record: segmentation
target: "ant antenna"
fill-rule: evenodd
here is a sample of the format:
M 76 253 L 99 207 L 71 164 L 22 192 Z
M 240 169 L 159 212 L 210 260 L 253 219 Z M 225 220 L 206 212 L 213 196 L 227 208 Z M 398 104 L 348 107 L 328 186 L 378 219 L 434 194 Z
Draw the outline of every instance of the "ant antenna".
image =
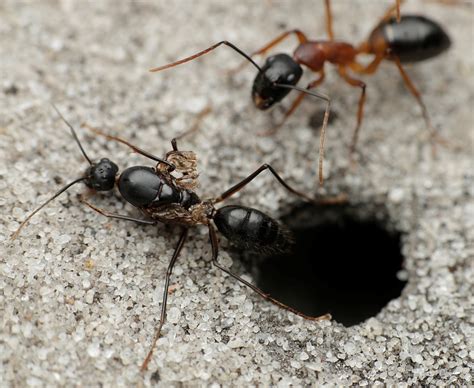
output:
M 260 71 L 262 70 L 259 66 L 250 56 L 233 44 L 227 41 L 221 41 L 206 49 L 199 52 L 193 55 L 163 66 L 153 68 L 148 71 L 153 72 L 157 72 L 188 62 L 208 53 L 223 44 L 228 46 L 245 58 L 251 63 Z
M 80 182 L 84 181 L 88 179 L 88 177 L 82 177 L 76 179 L 68 184 L 62 188 L 44 203 L 34 210 L 20 225 L 16 231 L 12 234 L 11 238 L 12 240 L 16 239 L 19 234 L 21 230 L 34 215 L 53 200 L 72 186 Z M 78 145 L 83 155 L 90 165 L 93 164 L 91 160 L 86 153 L 80 142 L 78 137 L 73 127 L 64 117 L 55 105 L 51 103 L 52 107 L 69 128 L 73 137 Z
M 16 239 L 19 234 L 21 230 L 32 217 L 39 211 L 53 200 L 59 196 L 61 194 L 77 183 L 78 183 L 87 179 L 87 177 L 81 177 L 69 183 L 58 191 L 54 195 L 41 205 L 32 212 L 20 225 L 16 231 L 12 234 L 11 239 L 12 240 Z
M 75 131 L 71 124 L 68 122 L 53 103 L 51 103 L 52 106 L 57 113 L 60 117 L 70 129 L 72 135 L 79 147 L 83 155 L 90 165 L 92 165 L 92 161 L 91 160 L 87 155 L 81 144 Z
M 290 85 L 284 84 L 274 83 L 275 86 L 290 89 L 294 89 L 312 96 L 318 98 L 325 100 L 327 103 L 323 120 L 320 137 L 319 154 L 318 170 L 319 180 L 320 185 L 322 185 L 324 180 L 323 173 L 324 148 L 325 142 L 325 136 L 330 112 L 331 100 L 329 96 L 323 93 L 301 88 L 297 86 Z

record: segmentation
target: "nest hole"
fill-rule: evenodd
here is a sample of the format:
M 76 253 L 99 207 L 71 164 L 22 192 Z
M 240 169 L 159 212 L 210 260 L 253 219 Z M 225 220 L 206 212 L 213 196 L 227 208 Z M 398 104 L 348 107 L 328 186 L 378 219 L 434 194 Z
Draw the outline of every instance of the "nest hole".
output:
M 317 316 L 330 312 L 334 320 L 346 326 L 352 326 L 376 315 L 390 301 L 400 296 L 406 282 L 401 280 L 397 276 L 403 265 L 403 256 L 401 252 L 401 233 L 393 228 L 385 211 L 360 205 L 331 207 L 305 206 L 295 208 L 281 221 L 293 231 L 296 243 L 291 253 L 272 256 L 264 258 L 252 258 L 252 271 L 259 287 L 274 297 L 308 315 Z

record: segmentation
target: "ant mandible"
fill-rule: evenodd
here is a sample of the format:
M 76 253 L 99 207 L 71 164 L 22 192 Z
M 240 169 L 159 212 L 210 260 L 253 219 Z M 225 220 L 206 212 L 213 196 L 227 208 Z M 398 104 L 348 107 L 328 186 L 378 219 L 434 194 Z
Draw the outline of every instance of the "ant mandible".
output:
M 450 38 L 437 23 L 423 16 L 407 15 L 401 16 L 398 23 L 392 16 L 396 9 L 398 16 L 401 0 L 388 10 L 369 36 L 368 40 L 356 47 L 346 42 L 334 40 L 330 0 L 325 0 L 326 14 L 326 28 L 330 40 L 309 40 L 303 32 L 297 29 L 286 31 L 258 50 L 248 55 L 239 52 L 249 61 L 253 63 L 252 56 L 263 54 L 292 35 L 296 36 L 299 43 L 292 56 L 282 53 L 269 56 L 259 71 L 252 85 L 252 98 L 257 108 L 265 110 L 282 100 L 292 89 L 275 88 L 271 81 L 295 86 L 303 74 L 302 64 L 320 76 L 308 84 L 307 90 L 314 88 L 321 84 L 325 79 L 324 66 L 326 61 L 336 65 L 341 78 L 350 85 L 362 89 L 358 104 L 357 119 L 350 146 L 350 155 L 354 154 L 362 121 L 366 94 L 366 83 L 348 74 L 348 69 L 358 74 L 373 74 L 384 59 L 393 61 L 397 67 L 405 84 L 420 106 L 427 126 L 433 135 L 435 134 L 427 110 L 420 94 L 403 68 L 402 63 L 417 62 L 436 56 L 450 47 Z M 207 53 L 222 44 L 231 45 L 224 40 L 194 55 L 166 65 L 151 69 L 152 72 L 160 71 L 187 62 Z M 281 122 L 266 134 L 274 133 L 298 107 L 305 95 L 300 93 L 285 114 Z M 355 58 L 360 54 L 370 54 L 375 56 L 367 66 L 360 64 Z
M 277 300 L 223 266 L 218 261 L 218 241 L 216 232 L 212 224 L 231 242 L 242 249 L 266 254 L 287 251 L 292 244 L 291 232 L 284 226 L 266 214 L 256 209 L 233 204 L 216 209 L 215 205 L 234 195 L 264 171 L 269 170 L 277 181 L 289 192 L 313 203 L 326 204 L 341 203 L 341 197 L 322 199 L 317 201 L 294 189 L 284 181 L 270 165 L 264 164 L 242 180 L 215 198 L 202 201 L 193 190 L 197 186 L 196 155 L 192 152 L 178 150 L 176 139 L 171 140 L 173 150 L 167 153 L 165 158 L 160 158 L 145 151 L 118 137 L 107 135 L 96 129 L 91 128 L 97 133 L 109 139 L 125 144 L 134 151 L 156 162 L 156 167 L 136 166 L 127 168 L 119 176 L 117 165 L 107 159 L 101 159 L 99 163 L 92 162 L 85 152 L 73 128 L 55 107 L 57 112 L 69 128 L 82 153 L 90 164 L 83 177 L 76 179 L 61 189 L 49 199 L 30 214 L 21 224 L 11 238 L 15 238 L 33 215 L 74 184 L 84 181 L 88 187 L 101 191 L 111 190 L 116 186 L 124 199 L 142 211 L 149 219 L 142 219 L 108 212 L 93 205 L 84 199 L 84 203 L 94 210 L 107 217 L 151 225 L 161 223 L 181 226 L 182 230 L 176 247 L 167 268 L 163 293 L 160 320 L 149 351 L 141 366 L 142 371 L 146 370 L 165 321 L 169 283 L 173 268 L 187 237 L 189 227 L 197 225 L 204 225 L 208 227 L 212 253 L 212 263 L 218 268 L 277 306 L 309 320 L 316 321 L 330 319 L 330 314 L 314 317 L 308 316 Z M 175 177 L 172 172 L 177 172 L 180 177 Z

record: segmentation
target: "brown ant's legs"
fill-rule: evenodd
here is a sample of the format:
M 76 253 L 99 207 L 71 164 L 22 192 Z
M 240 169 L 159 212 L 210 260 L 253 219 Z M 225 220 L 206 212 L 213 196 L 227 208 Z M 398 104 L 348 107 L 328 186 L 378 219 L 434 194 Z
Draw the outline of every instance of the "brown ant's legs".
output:
M 420 107 L 427 126 L 432 134 L 436 133 L 432 126 L 427 109 L 423 101 L 420 93 L 413 83 L 408 75 L 405 71 L 398 57 L 393 54 L 393 60 L 397 67 L 401 75 L 406 86 L 414 97 L 415 97 Z
M 332 19 L 333 21 L 331 9 L 330 0 L 325 0 L 325 4 L 326 22 L 326 28 L 329 40 L 334 40 L 333 26 Z
M 328 320 L 331 319 L 331 314 L 326 314 L 321 316 L 315 317 L 308 316 L 293 308 L 273 298 L 268 294 L 264 293 L 261 289 L 257 287 L 245 280 L 228 269 L 219 264 L 218 260 L 218 241 L 216 233 L 212 226 L 209 223 L 209 234 L 211 243 L 212 251 L 212 263 L 218 268 L 223 271 L 236 280 L 240 282 L 258 294 L 263 298 L 283 309 L 287 310 L 297 315 L 309 320 L 316 321 Z
M 81 202 L 85 204 L 91 208 L 93 210 L 106 217 L 135 222 L 148 225 L 155 225 L 159 222 L 152 220 L 148 220 L 140 219 L 128 216 L 108 212 L 104 210 L 93 205 L 85 199 L 81 197 Z
M 352 71 L 362 74 L 373 74 L 378 68 L 381 62 L 384 60 L 385 56 L 384 54 L 376 54 L 375 58 L 367 65 L 365 66 L 355 61 L 348 64 L 348 65 Z M 367 43 L 364 43 L 357 48 L 358 53 L 368 53 Z
M 401 5 L 404 0 L 396 0 L 394 5 L 391 6 L 385 13 L 381 18 L 379 23 L 386 21 L 393 17 L 394 12 L 396 15 L 396 19 L 399 24 L 401 16 L 400 13 L 400 9 Z
M 262 172 L 266 170 L 269 170 L 281 185 L 287 190 L 293 194 L 298 196 L 311 203 L 320 204 L 337 204 L 345 202 L 347 199 L 345 195 L 340 195 L 335 197 L 331 197 L 323 199 L 314 199 L 309 197 L 305 194 L 294 189 L 281 178 L 279 174 L 274 170 L 272 166 L 267 164 L 264 164 L 261 166 L 251 174 L 238 183 L 233 186 L 217 197 L 211 201 L 215 204 L 221 202 L 230 197 L 239 191 L 248 184 L 254 179 Z
M 308 41 L 308 40 L 305 34 L 299 30 L 295 29 L 296 30 L 292 30 L 284 32 L 261 48 L 251 53 L 250 57 L 257 55 L 262 55 L 269 50 L 275 46 L 279 44 L 292 34 L 296 35 L 300 44 Z M 234 69 L 230 70 L 228 74 L 235 74 L 241 70 L 248 62 L 244 62 Z
M 273 47 L 277 45 L 287 38 L 289 36 L 292 34 L 295 34 L 300 44 L 307 42 L 308 40 L 305 34 L 299 30 L 297 29 L 296 29 L 284 32 L 261 48 L 251 53 L 250 56 L 252 57 L 256 55 L 261 55 L 263 54 Z
M 157 341 L 160 337 L 162 328 L 165 322 L 166 316 L 166 309 L 168 294 L 169 283 L 173 268 L 188 235 L 188 230 L 186 227 L 182 232 L 172 257 L 169 263 L 166 274 L 162 300 L 162 305 L 159 325 L 155 332 L 151 346 L 149 351 L 141 366 L 140 371 L 144 372 L 147 368 L 153 354 L 153 351 Z
M 393 60 L 397 67 L 402 77 L 405 84 L 411 93 L 416 99 L 422 111 L 422 114 L 429 131 L 432 142 L 432 153 L 436 155 L 436 149 L 434 141 L 443 145 L 447 145 L 451 142 L 439 135 L 436 130 L 432 125 L 429 115 L 428 111 L 422 99 L 421 94 L 415 86 L 408 75 L 405 71 L 398 57 L 393 56 Z
M 350 147 L 350 155 L 352 160 L 354 154 L 358 137 L 359 132 L 363 117 L 363 110 L 365 101 L 366 91 L 366 84 L 363 82 L 348 75 L 344 66 L 339 66 L 338 71 L 340 75 L 346 82 L 352 86 L 359 87 L 361 88 L 361 94 L 359 99 L 358 108 L 357 121 Z
M 289 109 L 285 113 L 280 123 L 275 126 L 269 130 L 262 132 L 257 133 L 258 136 L 267 136 L 275 134 L 278 130 L 286 121 L 289 116 L 294 113 L 294 112 L 298 107 L 304 98 L 308 94 L 301 92 L 298 96 L 293 102 Z M 308 84 L 306 88 L 308 90 L 314 88 L 323 82 L 325 76 L 323 70 L 322 70 L 319 77 L 315 80 Z
M 192 126 L 187 130 L 176 136 L 173 140 L 180 140 L 194 132 L 195 132 L 199 129 L 201 122 L 204 118 L 206 116 L 212 111 L 211 105 L 207 105 L 205 108 L 198 113 Z
M 106 134 L 97 128 L 91 126 L 84 122 L 81 126 L 90 130 L 93 132 L 110 140 L 116 141 L 120 143 L 124 144 L 131 148 L 133 151 L 146 157 L 150 159 L 167 165 L 171 171 L 175 169 L 175 166 L 169 162 L 146 151 L 142 149 L 119 137 Z

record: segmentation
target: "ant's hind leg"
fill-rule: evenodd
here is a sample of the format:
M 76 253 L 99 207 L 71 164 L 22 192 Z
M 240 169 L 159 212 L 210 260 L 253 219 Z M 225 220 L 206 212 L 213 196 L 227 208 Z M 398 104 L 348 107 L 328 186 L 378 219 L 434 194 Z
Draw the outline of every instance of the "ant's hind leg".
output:
M 426 125 L 433 137 L 437 134 L 431 123 L 430 117 L 429 116 L 428 111 L 422 99 L 421 93 L 418 90 L 404 69 L 399 58 L 394 55 L 394 61 L 399 71 L 406 86 L 410 92 L 416 99 L 422 111 L 422 114 L 424 118 Z
M 436 155 L 436 143 L 456 149 L 460 149 L 462 148 L 459 144 L 455 144 L 438 133 L 438 132 L 432 125 L 429 115 L 428 111 L 422 99 L 421 94 L 415 86 L 408 75 L 405 71 L 398 57 L 394 57 L 394 61 L 401 75 L 406 86 L 414 97 L 415 97 L 422 111 L 422 114 L 430 134 L 431 143 L 432 149 L 432 153 Z
M 188 235 L 188 230 L 186 227 L 182 232 L 172 257 L 169 263 L 166 274 L 164 287 L 163 292 L 162 301 L 162 305 L 159 325 L 156 331 L 149 351 L 141 366 L 140 371 L 143 372 L 146 370 L 151 359 L 155 345 L 161 334 L 161 330 L 165 322 L 166 316 L 166 310 L 170 278 L 172 273 L 173 268 Z
M 359 87 L 361 88 L 361 94 L 359 100 L 358 106 L 357 121 L 356 126 L 354 130 L 352 139 L 350 147 L 350 157 L 352 161 L 355 151 L 359 133 L 360 128 L 362 123 L 363 115 L 363 111 L 365 102 L 366 92 L 366 84 L 363 82 L 348 75 L 344 66 L 341 66 L 337 69 L 340 75 L 346 82 L 352 86 Z
M 211 225 L 209 225 L 209 234 L 211 243 L 212 251 L 212 263 L 218 268 L 236 280 L 248 287 L 259 295 L 263 298 L 283 309 L 287 310 L 297 315 L 309 320 L 315 321 L 330 320 L 332 315 L 328 314 L 316 317 L 308 316 L 293 308 L 273 298 L 269 295 L 264 292 L 259 288 L 245 280 L 228 269 L 219 264 L 218 260 L 218 241 L 217 236 L 215 231 Z

